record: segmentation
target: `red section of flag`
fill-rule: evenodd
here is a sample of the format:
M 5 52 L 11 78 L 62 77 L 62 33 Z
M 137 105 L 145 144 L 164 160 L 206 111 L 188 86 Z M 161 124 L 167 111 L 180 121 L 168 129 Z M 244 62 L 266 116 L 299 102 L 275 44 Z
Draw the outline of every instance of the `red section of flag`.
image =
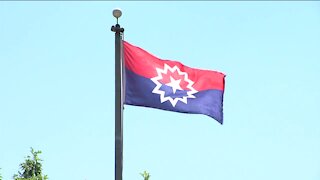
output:
M 222 73 L 214 71 L 191 68 L 180 63 L 180 62 L 168 60 L 163 60 L 156 57 L 146 51 L 127 42 L 123 40 L 123 48 L 125 63 L 126 68 L 132 71 L 137 74 L 146 78 L 153 78 L 157 76 L 156 68 L 163 69 L 165 64 L 169 65 L 171 67 L 177 66 L 180 70 L 188 74 L 188 78 L 194 82 L 193 87 L 198 91 L 207 90 L 211 89 L 224 90 L 224 79 L 225 75 Z M 175 73 L 170 73 L 163 77 L 162 83 L 165 84 L 169 82 L 170 76 L 175 79 L 181 79 L 179 74 Z M 181 82 L 181 88 L 188 89 L 185 82 Z

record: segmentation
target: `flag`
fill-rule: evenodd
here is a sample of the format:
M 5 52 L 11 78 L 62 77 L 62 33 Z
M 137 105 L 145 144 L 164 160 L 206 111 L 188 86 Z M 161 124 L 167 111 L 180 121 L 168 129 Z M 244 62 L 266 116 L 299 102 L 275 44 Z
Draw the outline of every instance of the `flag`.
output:
M 208 70 L 202 70 L 188 67 L 179 62 L 170 60 L 163 60 L 156 57 L 144 50 L 123 40 L 124 69 L 125 73 L 125 99 L 124 103 L 128 105 L 141 106 L 154 108 L 178 112 L 196 114 L 203 114 L 213 118 L 222 124 L 223 122 L 223 105 L 224 83 L 225 74 L 219 72 Z

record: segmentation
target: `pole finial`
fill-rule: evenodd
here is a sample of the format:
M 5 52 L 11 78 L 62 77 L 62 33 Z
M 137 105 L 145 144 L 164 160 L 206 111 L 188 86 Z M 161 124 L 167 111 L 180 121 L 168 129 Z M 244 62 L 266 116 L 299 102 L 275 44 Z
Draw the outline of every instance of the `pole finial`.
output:
M 122 13 L 121 9 L 117 8 L 115 8 L 112 13 L 113 15 L 117 20 L 117 24 L 111 27 L 111 31 L 112 31 L 116 33 L 122 33 L 124 32 L 124 28 L 121 28 L 119 24 L 118 23 L 118 19 L 121 17 Z
M 113 15 L 117 20 L 117 25 L 118 23 L 118 19 L 121 17 L 122 13 L 121 9 L 117 8 L 115 8 L 112 13 Z

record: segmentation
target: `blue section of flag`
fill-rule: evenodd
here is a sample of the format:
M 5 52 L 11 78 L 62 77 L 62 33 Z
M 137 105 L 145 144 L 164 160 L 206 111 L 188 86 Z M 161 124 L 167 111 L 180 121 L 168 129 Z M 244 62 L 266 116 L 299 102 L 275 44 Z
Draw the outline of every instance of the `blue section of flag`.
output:
M 136 74 L 126 68 L 125 73 L 125 104 L 139 106 L 149 107 L 172 111 L 185 113 L 200 114 L 204 114 L 209 116 L 215 119 L 222 124 L 223 122 L 222 102 L 223 102 L 223 90 L 208 90 L 200 91 L 194 94 L 195 98 L 187 98 L 187 104 L 180 101 L 174 106 L 168 101 L 161 103 L 160 99 L 160 95 L 152 93 L 152 92 L 156 85 L 152 80 Z M 160 90 L 164 90 L 166 92 L 165 96 L 175 97 L 184 96 L 187 94 L 187 91 L 179 90 L 175 93 L 172 92 L 172 88 L 168 86 L 163 84 Z

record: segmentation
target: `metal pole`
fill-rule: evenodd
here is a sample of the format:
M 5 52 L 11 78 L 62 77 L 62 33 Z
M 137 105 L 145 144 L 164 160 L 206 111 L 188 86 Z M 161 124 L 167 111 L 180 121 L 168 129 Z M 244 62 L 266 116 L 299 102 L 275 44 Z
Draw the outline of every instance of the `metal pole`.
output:
M 119 26 L 118 22 L 116 25 L 111 27 L 111 31 L 115 32 L 115 180 L 122 180 L 123 162 L 123 134 L 122 130 L 123 126 L 123 107 L 122 86 L 122 57 L 121 47 L 122 39 L 122 34 L 125 30 Z M 118 21 L 118 16 L 117 18 L 117 23 Z

